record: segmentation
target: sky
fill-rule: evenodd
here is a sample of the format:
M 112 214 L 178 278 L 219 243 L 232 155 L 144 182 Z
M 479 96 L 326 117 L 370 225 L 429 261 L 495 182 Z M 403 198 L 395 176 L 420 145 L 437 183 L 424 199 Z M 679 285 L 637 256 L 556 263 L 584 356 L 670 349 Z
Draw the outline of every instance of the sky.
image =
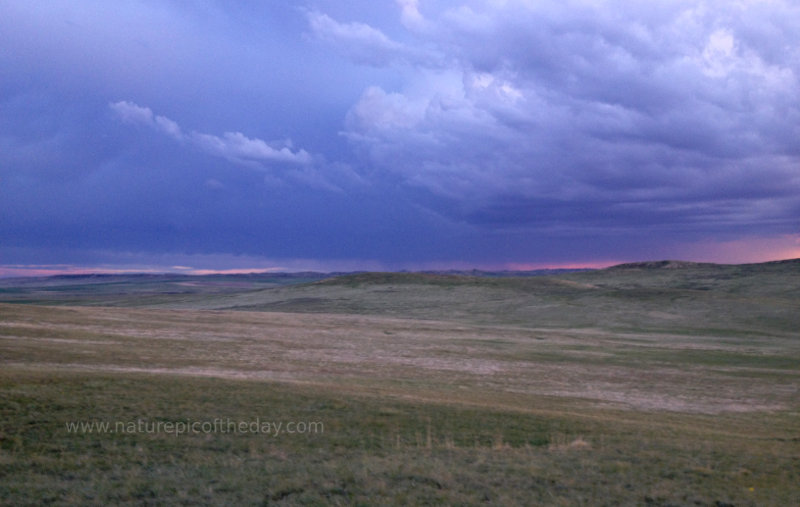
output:
M 737 263 L 800 257 L 800 8 L 795 0 L 483 0 L 226 1 L 116 0 L 1 0 L 0 5 L 0 276 L 96 271 L 214 272 L 319 270 L 528 269 L 547 267 L 599 267 L 626 261 L 669 259 Z

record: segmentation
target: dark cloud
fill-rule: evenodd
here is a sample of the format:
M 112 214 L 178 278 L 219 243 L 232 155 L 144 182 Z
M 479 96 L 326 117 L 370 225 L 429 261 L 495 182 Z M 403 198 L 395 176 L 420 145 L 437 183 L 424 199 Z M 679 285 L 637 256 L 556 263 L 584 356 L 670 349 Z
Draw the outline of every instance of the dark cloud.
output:
M 303 5 L 279 2 L 114 2 L 57 0 L 45 3 L 9 1 L 0 8 L 0 137 L 0 263 L 85 262 L 187 255 L 208 260 L 232 256 L 325 264 L 412 267 L 416 265 L 639 258 L 701 251 L 700 241 L 741 245 L 762 240 L 791 245 L 800 213 L 800 7 L 789 1 L 754 2 L 692 1 L 644 3 L 631 0 L 581 1 L 398 0 L 394 3 L 318 1 Z
M 787 194 L 798 193 L 797 129 L 800 98 L 798 34 L 788 30 L 787 17 L 800 23 L 800 10 L 787 3 L 672 3 L 645 7 L 635 2 L 465 2 L 456 7 L 426 10 L 428 31 L 419 33 L 422 43 L 435 45 L 452 56 L 450 69 L 422 69 L 408 76 L 407 92 L 368 88 L 349 115 L 348 136 L 372 162 L 403 177 L 406 184 L 423 186 L 452 203 L 448 212 L 479 225 L 547 224 L 559 219 L 578 229 L 607 226 L 634 229 L 642 225 L 702 223 L 711 230 L 737 225 L 744 228 L 770 223 L 794 232 L 797 226 Z M 591 204 L 604 218 L 594 221 L 581 213 Z M 782 197 L 784 202 L 765 209 L 763 199 Z M 761 29 L 754 31 L 749 20 L 756 20 Z

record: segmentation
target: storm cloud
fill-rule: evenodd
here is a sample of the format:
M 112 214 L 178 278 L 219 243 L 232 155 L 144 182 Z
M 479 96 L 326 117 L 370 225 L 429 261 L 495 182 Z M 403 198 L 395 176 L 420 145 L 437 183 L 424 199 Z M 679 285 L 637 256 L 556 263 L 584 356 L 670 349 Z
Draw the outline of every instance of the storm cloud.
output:
M 80 0 L 39 3 L 12 1 L 0 4 L 0 264 L 161 265 L 160 258 L 185 267 L 202 258 L 219 264 L 202 268 L 242 268 L 241 259 L 263 259 L 255 268 L 329 266 L 400 268 L 585 264 L 668 257 L 737 262 L 800 255 L 800 6 L 790 1 L 679 0 L 646 4 L 630 0 L 525 1 L 416 0 L 300 3 L 152 2 Z
M 428 29 L 415 32 L 418 43 L 450 54 L 446 68 L 417 67 L 399 91 L 369 86 L 347 116 L 346 135 L 370 162 L 400 176 L 406 182 L 455 202 L 445 210 L 455 218 L 496 226 L 530 224 L 548 227 L 560 219 L 569 227 L 597 228 L 599 222 L 619 227 L 664 226 L 719 229 L 750 223 L 788 232 L 796 229 L 800 138 L 800 88 L 797 77 L 800 48 L 794 27 L 800 20 L 800 10 L 788 4 L 675 2 L 644 7 L 639 2 L 476 2 L 449 8 L 429 8 L 424 24 Z M 584 215 L 597 216 L 600 220 L 585 220 Z

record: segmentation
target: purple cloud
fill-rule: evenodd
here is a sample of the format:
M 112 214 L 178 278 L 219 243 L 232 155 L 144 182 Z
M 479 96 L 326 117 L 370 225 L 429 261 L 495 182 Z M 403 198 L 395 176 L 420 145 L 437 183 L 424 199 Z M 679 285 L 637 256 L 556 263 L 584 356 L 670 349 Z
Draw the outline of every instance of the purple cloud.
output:
M 721 2 L 707 8 L 694 2 L 643 7 L 635 2 L 462 2 L 455 7 L 426 4 L 425 18 L 415 2 L 401 2 L 403 20 L 426 30 L 411 30 L 419 46 L 449 55 L 445 69 L 420 66 L 403 74 L 406 82 L 397 90 L 370 85 L 348 114 L 345 134 L 368 163 L 401 177 L 402 181 L 458 203 L 448 208 L 451 216 L 469 219 L 491 212 L 494 224 L 518 224 L 525 215 L 534 223 L 538 214 L 520 212 L 519 204 L 503 216 L 498 205 L 510 197 L 535 209 L 541 201 L 569 216 L 589 202 L 600 202 L 609 215 L 626 224 L 625 214 L 612 211 L 624 202 L 647 202 L 644 212 L 656 223 L 677 207 L 686 208 L 681 196 L 695 195 L 698 214 L 712 214 L 719 224 L 746 221 L 793 223 L 791 211 L 797 202 L 786 196 L 767 212 L 758 195 L 768 188 L 800 194 L 796 167 L 800 166 L 800 44 L 787 19 L 800 23 L 800 9 L 786 2 L 728 4 Z M 753 21 L 773 31 L 753 34 Z M 732 177 L 739 185 L 719 185 Z
M 762 256 L 766 248 L 742 247 L 762 242 L 782 252 L 794 251 L 800 211 L 800 5 L 790 0 L 753 1 L 685 0 L 646 3 L 636 0 L 435 0 L 279 2 L 71 1 L 31 2 L 12 0 L 0 3 L 0 177 L 0 258 L 14 264 L 92 262 L 128 252 L 199 255 L 255 255 L 273 259 L 372 259 L 386 266 L 493 264 L 507 262 L 630 260 L 647 257 L 694 255 L 715 242 L 720 253 L 733 245 Z

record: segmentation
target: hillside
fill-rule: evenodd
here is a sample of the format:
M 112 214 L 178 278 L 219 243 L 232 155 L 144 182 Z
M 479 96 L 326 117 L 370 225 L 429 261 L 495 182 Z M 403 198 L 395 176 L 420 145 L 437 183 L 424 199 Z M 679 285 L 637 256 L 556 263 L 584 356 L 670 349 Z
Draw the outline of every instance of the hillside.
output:
M 184 277 L 165 276 L 79 277 L 2 282 L 0 291 L 0 347 L 0 496 L 13 504 L 175 503 L 190 504 L 482 504 L 488 501 L 504 505 L 797 505 L 800 443 L 797 438 L 800 347 L 800 262 L 737 266 L 706 265 L 665 261 L 538 277 L 503 277 L 445 273 L 361 273 L 344 275 Z M 306 423 L 325 430 L 312 434 L 233 432 L 176 432 L 190 421 L 211 425 L 212 421 Z M 102 424 L 162 426 L 160 431 L 98 431 Z
M 0 287 L 0 302 L 179 309 L 197 309 L 359 314 L 528 327 L 566 327 L 694 333 L 794 335 L 800 324 L 800 259 L 759 264 L 725 265 L 671 261 L 631 263 L 600 270 L 564 273 L 548 276 L 479 276 L 439 273 L 360 273 L 336 275 L 314 273 L 193 277 L 164 275 L 81 277 L 66 277 L 30 280 L 15 284 L 7 279 Z
M 542 277 L 493 278 L 428 274 L 366 273 L 340 276 L 312 283 L 278 287 L 208 298 L 202 302 L 204 308 L 312 313 L 336 313 L 380 315 L 408 318 L 533 327 L 597 327 L 612 329 L 718 333 L 795 334 L 800 325 L 800 261 L 734 266 L 687 264 L 678 269 L 661 266 L 622 266 L 601 270 Z M 179 307 L 196 307 L 196 301 Z

